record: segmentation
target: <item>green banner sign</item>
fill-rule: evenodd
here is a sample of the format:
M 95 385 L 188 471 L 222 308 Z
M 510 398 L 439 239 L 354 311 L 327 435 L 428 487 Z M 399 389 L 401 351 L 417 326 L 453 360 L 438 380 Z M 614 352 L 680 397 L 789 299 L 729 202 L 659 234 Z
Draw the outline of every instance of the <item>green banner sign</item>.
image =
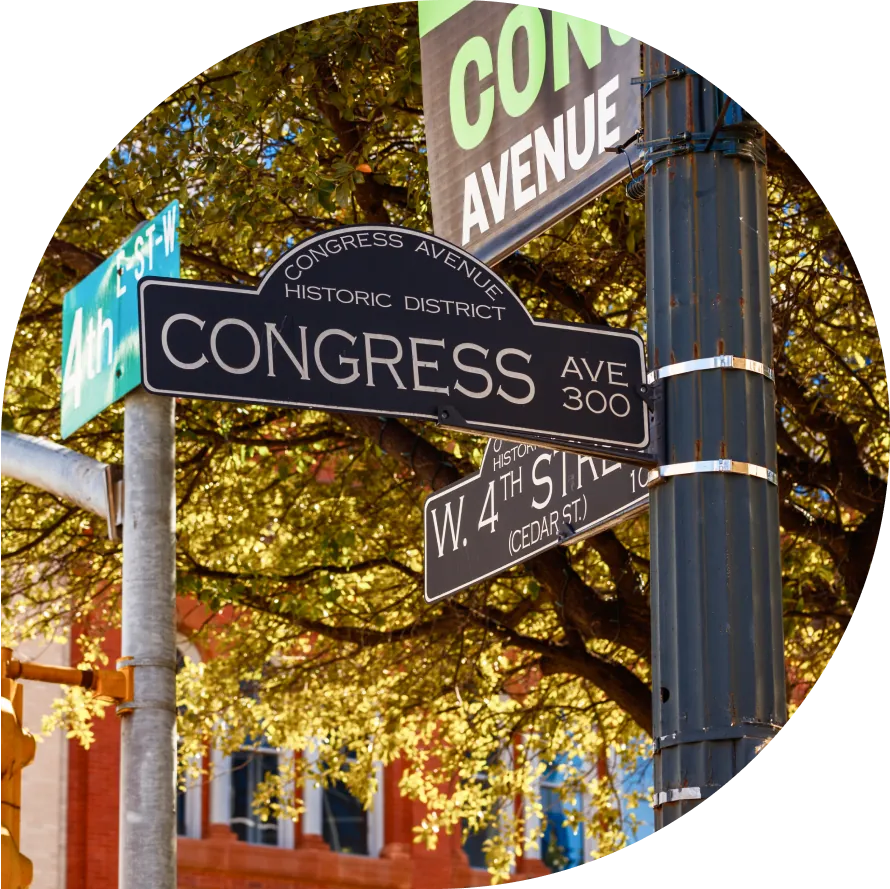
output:
M 425 120 L 435 233 L 492 264 L 629 174 L 628 159 L 608 150 L 627 142 L 640 126 L 640 89 L 631 80 L 640 75 L 640 44 L 624 34 L 577 17 L 527 6 L 464 0 L 420 0 L 419 8 Z M 638 148 L 627 149 L 634 166 L 640 161 Z
M 179 205 L 174 200 L 157 216 L 145 223 L 119 247 L 117 251 L 63 297 L 63 323 L 61 433 L 65 438 L 141 383 L 137 297 L 138 282 L 145 275 L 178 278 L 180 268 L 180 249 L 178 233 Z

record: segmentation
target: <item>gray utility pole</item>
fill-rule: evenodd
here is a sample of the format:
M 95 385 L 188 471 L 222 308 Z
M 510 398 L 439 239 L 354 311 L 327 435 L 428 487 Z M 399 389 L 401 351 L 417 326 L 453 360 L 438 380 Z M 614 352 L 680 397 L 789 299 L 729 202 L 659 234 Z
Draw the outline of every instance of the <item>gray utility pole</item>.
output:
M 657 829 L 672 822 L 729 782 L 787 719 L 784 688 L 781 569 L 779 539 L 775 397 L 773 376 L 765 151 L 762 131 L 739 107 L 707 81 L 657 50 L 646 46 L 643 83 L 646 144 L 646 221 L 648 346 L 659 411 L 659 468 L 650 473 L 651 592 L 653 647 L 654 783 Z
M 175 605 L 175 456 L 174 399 L 148 394 L 141 386 L 125 398 L 122 630 L 122 660 L 118 665 L 134 667 L 134 699 L 117 707 L 122 716 L 121 741 L 119 858 L 119 889 L 176 889 L 176 876 Z

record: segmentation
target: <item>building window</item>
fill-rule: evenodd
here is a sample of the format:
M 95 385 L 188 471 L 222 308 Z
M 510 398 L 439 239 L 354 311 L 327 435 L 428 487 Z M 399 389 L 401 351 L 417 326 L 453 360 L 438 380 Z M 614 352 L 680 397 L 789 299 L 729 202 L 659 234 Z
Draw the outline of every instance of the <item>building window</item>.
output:
M 582 825 L 571 826 L 566 823 L 567 815 L 581 811 L 583 806 L 581 794 L 565 798 L 559 793 L 565 777 L 559 767 L 566 762 L 565 757 L 560 757 L 541 777 L 539 786 L 544 819 L 541 843 L 541 859 L 553 871 L 560 871 L 580 865 L 584 859 L 584 834 Z
M 487 863 L 484 845 L 485 841 L 497 835 L 497 827 L 493 825 L 487 825 L 468 834 L 462 846 L 463 850 L 467 856 L 469 864 L 472 868 L 487 869 Z M 466 832 L 468 822 L 464 819 L 461 825 Z
M 462 846 L 471 867 L 481 869 L 488 868 L 484 845 L 487 840 L 498 835 L 500 824 L 500 816 L 497 824 L 489 824 L 482 826 L 467 834 Z M 478 772 L 474 781 L 483 788 L 488 788 L 490 784 L 489 777 L 486 772 Z M 504 759 L 505 753 L 492 753 L 488 758 L 489 767 L 493 766 L 497 761 Z M 468 828 L 468 820 L 462 819 L 462 829 L 466 832 Z
M 352 794 L 343 782 L 338 780 L 323 790 L 322 798 L 323 810 L 323 837 L 333 851 L 348 854 L 369 855 L 369 817 L 361 802 Z
M 233 752 L 230 759 L 231 779 L 231 808 L 230 825 L 239 840 L 250 843 L 275 846 L 279 845 L 279 821 L 272 813 L 265 822 L 254 812 L 253 805 L 258 786 L 270 776 L 278 773 L 278 752 L 261 743 L 257 746 Z
M 303 819 L 304 834 L 320 835 L 332 850 L 339 853 L 377 857 L 384 845 L 383 828 L 383 789 L 384 771 L 381 763 L 374 763 L 377 788 L 372 799 L 370 808 L 366 810 L 359 799 L 350 791 L 343 781 L 335 780 L 325 787 L 315 775 L 308 774 L 304 780 L 303 797 L 305 812 Z M 316 763 L 324 748 L 324 744 L 314 744 L 306 751 L 305 756 L 310 768 Z M 349 759 L 355 759 L 354 753 L 346 753 Z

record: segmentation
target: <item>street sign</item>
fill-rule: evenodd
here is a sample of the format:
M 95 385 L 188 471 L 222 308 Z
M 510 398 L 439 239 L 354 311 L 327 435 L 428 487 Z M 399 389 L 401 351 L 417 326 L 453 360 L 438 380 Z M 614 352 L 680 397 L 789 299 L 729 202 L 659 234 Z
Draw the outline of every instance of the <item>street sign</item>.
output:
M 640 73 L 640 43 L 621 33 L 560 12 L 510 4 L 461 0 L 422 0 L 418 3 L 426 137 L 435 232 L 492 264 L 625 177 L 642 160 L 638 147 L 627 147 L 627 158 L 614 151 L 631 140 L 641 125 L 639 87 L 631 83 Z
M 424 592 L 427 602 L 437 601 L 558 545 L 578 542 L 648 509 L 647 469 L 565 451 L 492 439 L 488 442 L 480 470 L 429 496 L 424 505 Z
M 365 225 L 341 228 L 306 239 L 277 261 L 255 290 L 180 280 L 142 279 L 139 289 L 143 382 L 148 391 L 166 395 L 435 420 L 473 432 L 504 437 L 531 435 L 569 439 L 593 450 L 615 446 L 642 450 L 650 443 L 643 339 L 631 331 L 534 319 L 504 281 L 469 254 L 432 235 L 392 226 Z
M 178 234 L 179 204 L 174 199 L 159 215 L 148 221 L 122 244 L 115 253 L 63 296 L 63 312 L 61 431 L 63 439 L 140 384 L 137 289 L 140 279 L 146 275 L 174 277 L 179 275 L 180 249 Z

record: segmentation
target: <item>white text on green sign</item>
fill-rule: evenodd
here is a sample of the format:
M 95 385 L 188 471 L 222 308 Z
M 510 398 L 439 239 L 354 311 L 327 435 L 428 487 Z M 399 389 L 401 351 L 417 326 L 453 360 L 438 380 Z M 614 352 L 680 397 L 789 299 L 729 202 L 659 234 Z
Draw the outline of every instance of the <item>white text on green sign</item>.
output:
M 141 383 L 139 352 L 138 319 L 136 302 L 138 281 L 145 275 L 179 277 L 178 201 L 173 201 L 157 216 L 147 222 L 120 246 L 116 252 L 65 295 L 63 305 L 62 404 L 61 430 L 63 439 Z

